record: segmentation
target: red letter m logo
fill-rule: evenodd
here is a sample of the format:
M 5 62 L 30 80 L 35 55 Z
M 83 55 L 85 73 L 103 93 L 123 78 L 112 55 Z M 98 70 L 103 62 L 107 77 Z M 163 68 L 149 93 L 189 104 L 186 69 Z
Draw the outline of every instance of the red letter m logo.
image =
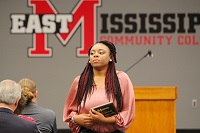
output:
M 68 23 L 67 28 L 68 26 L 69 32 L 67 33 L 56 33 L 56 35 L 62 43 L 64 46 L 68 42 L 75 32 L 80 25 L 81 25 L 81 34 L 82 38 L 81 43 L 81 47 L 77 49 L 77 56 L 86 56 L 88 51 L 89 47 L 96 42 L 96 7 L 100 5 L 100 0 L 80 0 L 80 2 L 76 5 L 71 14 L 72 14 L 72 22 Z M 47 40 L 47 33 L 33 33 L 33 47 L 29 49 L 28 55 L 31 57 L 48 57 L 52 56 L 52 49 L 48 47 Z M 29 0 L 29 6 L 33 6 L 33 13 L 42 15 L 43 14 L 58 14 L 54 7 L 53 6 L 49 1 L 50 0 Z

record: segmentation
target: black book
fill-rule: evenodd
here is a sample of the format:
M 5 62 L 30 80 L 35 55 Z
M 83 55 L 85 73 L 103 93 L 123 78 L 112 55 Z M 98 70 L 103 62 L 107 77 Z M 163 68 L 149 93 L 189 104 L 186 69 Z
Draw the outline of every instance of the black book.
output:
M 97 106 L 96 106 L 90 109 L 93 109 L 101 113 L 106 117 L 108 117 L 118 114 L 118 113 L 113 103 L 114 102 L 111 102 L 104 104 Z

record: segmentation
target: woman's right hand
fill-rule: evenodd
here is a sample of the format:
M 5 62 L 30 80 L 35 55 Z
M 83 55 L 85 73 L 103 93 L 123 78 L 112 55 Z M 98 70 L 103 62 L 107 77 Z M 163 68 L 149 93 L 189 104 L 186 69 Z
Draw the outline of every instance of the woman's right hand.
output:
M 90 114 L 78 114 L 80 115 L 76 115 L 73 117 L 75 122 L 80 125 L 84 127 L 89 128 L 93 125 L 93 121 L 91 116 L 90 118 Z

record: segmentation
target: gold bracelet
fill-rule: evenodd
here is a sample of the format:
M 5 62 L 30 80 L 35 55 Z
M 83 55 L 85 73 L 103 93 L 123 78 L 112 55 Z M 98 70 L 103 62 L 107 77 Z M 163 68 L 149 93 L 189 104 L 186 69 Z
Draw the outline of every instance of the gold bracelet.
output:
M 71 119 L 72 123 L 77 124 L 74 120 L 74 115 Z

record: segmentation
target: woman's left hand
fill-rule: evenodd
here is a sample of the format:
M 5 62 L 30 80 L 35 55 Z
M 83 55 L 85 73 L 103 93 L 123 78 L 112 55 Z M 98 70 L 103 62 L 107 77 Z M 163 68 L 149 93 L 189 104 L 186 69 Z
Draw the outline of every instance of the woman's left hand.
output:
M 93 122 L 96 123 L 105 123 L 105 119 L 106 119 L 104 116 L 104 115 L 93 109 L 89 111 L 90 115 L 90 117 L 92 117 Z
M 97 111 L 93 109 L 89 111 L 90 115 L 90 116 L 92 119 L 93 123 L 99 123 L 108 124 L 112 124 L 116 123 L 116 118 L 113 116 L 109 117 L 105 117 L 104 115 Z

